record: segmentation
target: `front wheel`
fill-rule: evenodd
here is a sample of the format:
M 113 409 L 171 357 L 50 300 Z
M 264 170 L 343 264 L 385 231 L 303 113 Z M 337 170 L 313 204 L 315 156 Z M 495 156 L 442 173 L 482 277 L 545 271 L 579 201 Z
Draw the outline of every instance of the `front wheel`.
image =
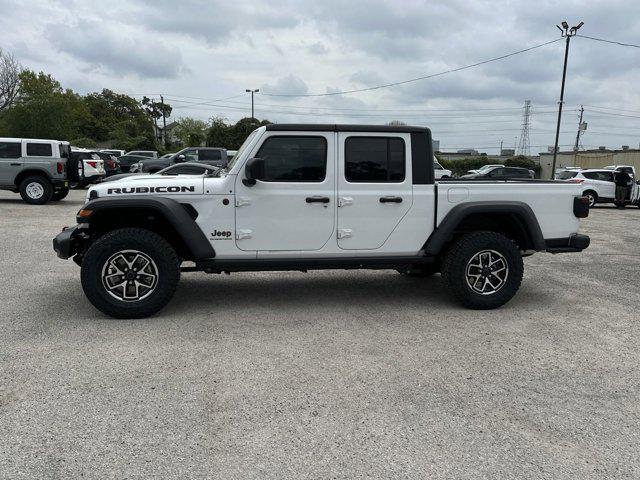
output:
M 442 277 L 444 285 L 454 297 L 465 307 L 473 309 L 493 309 L 501 306 L 508 302 L 518 290 L 522 280 L 524 267 L 522 257 L 516 244 L 505 236 L 495 232 L 483 231 L 464 235 L 454 242 L 445 255 L 442 265 Z
M 180 276 L 180 261 L 175 251 L 167 241 L 155 233 L 144 229 L 132 228 L 124 228 L 107 233 L 92 244 L 85 255 L 81 267 L 81 281 L 84 292 L 93 305 L 103 313 L 116 318 L 143 318 L 157 313 L 170 301 L 176 289 Z

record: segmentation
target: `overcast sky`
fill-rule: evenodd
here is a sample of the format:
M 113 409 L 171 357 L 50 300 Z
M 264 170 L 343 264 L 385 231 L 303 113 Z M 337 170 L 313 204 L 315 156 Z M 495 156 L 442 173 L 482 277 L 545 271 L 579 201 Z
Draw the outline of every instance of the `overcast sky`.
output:
M 581 34 L 636 44 L 640 43 L 640 5 L 637 0 L 614 1 L 490 1 L 452 0 L 444 2 L 411 0 L 227 1 L 112 0 L 105 2 L 65 0 L 0 0 L 0 47 L 13 53 L 25 67 L 53 74 L 64 86 L 85 93 L 106 88 L 133 95 L 163 96 L 174 108 L 174 118 L 223 116 L 231 121 L 250 115 L 250 98 L 246 88 L 259 88 L 264 94 L 315 94 L 357 89 L 438 73 L 550 41 L 560 36 L 555 25 L 565 19 L 572 25 L 584 20 Z M 256 117 L 278 122 L 385 123 L 394 120 L 431 127 L 443 150 L 473 147 L 493 154 L 503 140 L 506 147 L 514 145 L 521 130 L 521 108 L 527 98 L 532 101 L 531 153 L 536 153 L 553 144 L 564 47 L 563 41 L 493 63 L 400 86 L 358 93 L 320 97 L 256 96 Z M 571 43 L 561 143 L 568 146 L 575 141 L 579 104 L 584 104 L 588 130 L 581 140 L 585 147 L 630 145 L 637 148 L 640 141 L 640 50 L 575 37 Z

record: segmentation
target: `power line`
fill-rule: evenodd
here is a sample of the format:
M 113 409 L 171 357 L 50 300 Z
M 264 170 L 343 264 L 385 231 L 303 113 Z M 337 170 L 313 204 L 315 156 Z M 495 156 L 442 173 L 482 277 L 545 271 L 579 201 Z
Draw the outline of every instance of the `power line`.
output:
M 555 43 L 562 39 L 555 39 L 550 41 L 527 48 L 496 57 L 471 64 L 428 75 L 418 77 L 406 80 L 395 82 L 359 89 L 322 93 L 310 94 L 288 94 L 262 93 L 262 95 L 276 97 L 316 97 L 333 96 L 370 91 L 410 83 L 464 70 L 482 65 L 507 58 Z
M 624 46 L 638 48 L 640 48 L 640 45 L 633 44 L 620 42 L 611 40 L 594 37 L 583 35 L 576 35 L 576 36 L 589 39 L 592 40 L 602 42 Z

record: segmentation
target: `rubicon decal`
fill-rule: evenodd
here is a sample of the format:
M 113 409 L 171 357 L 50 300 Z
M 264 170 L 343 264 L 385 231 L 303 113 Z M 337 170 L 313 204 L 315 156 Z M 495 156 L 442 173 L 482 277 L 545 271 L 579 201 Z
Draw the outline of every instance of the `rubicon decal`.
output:
M 110 188 L 107 190 L 107 194 L 123 194 L 146 193 L 182 193 L 195 192 L 195 186 L 168 186 L 146 187 L 132 187 L 114 188 Z
M 231 239 L 232 233 L 231 231 L 222 231 L 214 230 L 211 234 L 211 239 L 214 240 L 227 240 Z

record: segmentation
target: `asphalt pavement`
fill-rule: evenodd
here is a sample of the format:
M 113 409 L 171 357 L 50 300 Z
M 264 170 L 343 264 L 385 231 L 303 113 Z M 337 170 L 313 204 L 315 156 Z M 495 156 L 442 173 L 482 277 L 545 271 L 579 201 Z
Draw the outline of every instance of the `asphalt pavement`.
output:
M 90 306 L 81 289 L 77 265 L 56 258 L 50 243 L 62 226 L 72 224 L 85 192 L 74 192 L 64 201 L 43 206 L 28 206 L 15 194 L 0 192 L 0 478 L 215 478 L 226 479 L 335 478 L 530 479 L 640 478 L 640 209 L 594 208 L 580 230 L 592 237 L 592 247 L 580 254 L 537 254 L 525 260 L 525 276 L 519 294 L 503 308 L 487 312 L 464 310 L 442 290 L 440 277 L 413 280 L 390 271 L 329 271 L 302 273 L 185 274 L 169 307 L 153 318 L 126 321 L 107 318 Z

